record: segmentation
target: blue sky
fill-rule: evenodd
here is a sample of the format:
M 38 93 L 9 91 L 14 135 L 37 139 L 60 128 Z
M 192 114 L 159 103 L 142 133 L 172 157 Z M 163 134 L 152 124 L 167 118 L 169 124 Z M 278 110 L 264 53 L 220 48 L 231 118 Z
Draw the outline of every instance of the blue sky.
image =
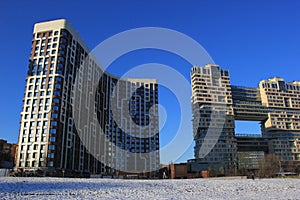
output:
M 227 1 L 217 0 L 208 1 L 204 0 L 186 1 L 167 0 L 163 1 L 156 0 L 132 1 L 75 1 L 12 1 L 1 1 L 0 11 L 1 43 L 0 50 L 1 66 L 0 81 L 1 93 L 0 104 L 1 108 L 0 123 L 0 137 L 11 142 L 17 142 L 19 128 L 20 112 L 22 108 L 22 100 L 25 87 L 25 81 L 31 44 L 33 24 L 37 22 L 61 18 L 67 18 L 79 33 L 91 50 L 102 41 L 115 34 L 129 29 L 141 27 L 162 27 L 172 29 L 184 33 L 198 42 L 203 46 L 217 64 L 230 70 L 232 85 L 239 85 L 256 87 L 259 81 L 275 76 L 279 76 L 289 81 L 300 80 L 300 1 L 294 0 L 274 0 L 270 1 L 246 0 Z M 186 61 L 175 55 L 160 51 L 148 50 L 129 54 L 122 57 L 113 64 L 111 72 L 121 75 L 133 66 L 151 62 L 162 63 L 173 67 L 182 73 L 189 80 L 190 65 Z M 177 113 L 178 109 L 178 104 L 171 92 L 161 89 L 160 103 L 166 107 L 168 117 L 166 125 L 162 131 L 161 141 L 162 145 L 168 142 L 176 133 L 179 120 Z M 179 161 L 183 161 L 189 158 L 193 158 L 193 152 L 191 147 Z M 251 126 L 242 124 L 239 132 L 251 132 Z M 186 134 L 192 134 L 192 130 L 186 130 Z

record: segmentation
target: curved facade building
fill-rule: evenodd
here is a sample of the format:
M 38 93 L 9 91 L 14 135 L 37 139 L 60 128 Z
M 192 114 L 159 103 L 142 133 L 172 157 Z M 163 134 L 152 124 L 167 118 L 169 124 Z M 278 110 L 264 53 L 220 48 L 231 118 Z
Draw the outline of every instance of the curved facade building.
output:
M 28 72 L 21 116 L 16 168 L 21 171 L 49 173 L 49 175 L 102 174 L 112 175 L 123 173 L 142 173 L 156 171 L 159 166 L 159 150 L 158 111 L 155 105 L 158 104 L 158 86 L 155 79 L 122 79 L 102 71 L 101 67 L 91 55 L 89 50 L 73 27 L 65 19 L 51 21 L 35 24 Z

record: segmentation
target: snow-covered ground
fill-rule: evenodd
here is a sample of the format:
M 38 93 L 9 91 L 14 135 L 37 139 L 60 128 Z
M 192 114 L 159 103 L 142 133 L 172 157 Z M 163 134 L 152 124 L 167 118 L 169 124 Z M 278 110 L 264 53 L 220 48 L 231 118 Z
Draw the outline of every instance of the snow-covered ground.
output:
M 0 199 L 65 199 L 206 199 L 258 199 L 262 200 L 267 199 L 300 199 L 300 179 L 257 179 L 253 180 L 249 179 L 221 180 L 202 179 L 170 180 L 135 180 L 113 179 L 92 179 L 50 178 L 28 178 L 0 177 Z

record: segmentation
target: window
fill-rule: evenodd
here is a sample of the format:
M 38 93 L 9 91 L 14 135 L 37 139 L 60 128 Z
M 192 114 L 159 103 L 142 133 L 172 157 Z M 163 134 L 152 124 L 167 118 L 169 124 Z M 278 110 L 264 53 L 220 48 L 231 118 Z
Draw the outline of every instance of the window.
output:
M 56 129 L 50 129 L 50 133 L 52 134 L 56 134 Z
M 56 138 L 55 140 L 55 137 L 50 137 L 50 142 L 55 142 Z
M 58 53 L 64 55 L 65 55 L 65 51 L 61 50 L 60 49 Z
M 54 100 L 53 98 L 53 103 L 60 103 L 60 100 L 56 98 Z
M 67 33 L 64 31 L 62 31 L 62 35 L 67 36 Z
M 58 91 L 54 91 L 54 95 L 56 96 L 60 96 L 60 92 Z
M 48 167 L 53 167 L 54 166 L 53 161 L 51 161 L 48 163 Z
M 58 31 L 56 31 L 55 30 L 54 35 L 58 35 Z
M 59 77 L 55 77 L 55 81 L 61 82 L 61 78 Z
M 48 158 L 54 158 L 54 153 L 49 153 L 48 156 Z
M 51 126 L 57 126 L 57 122 L 55 121 L 51 121 Z
M 56 113 L 52 113 L 52 118 L 56 118 L 54 119 L 58 118 L 58 114 Z
M 55 88 L 56 88 L 60 89 L 61 87 L 61 85 L 59 84 L 55 84 Z
M 62 61 L 63 62 L 64 62 L 64 58 L 60 56 L 59 58 L 58 56 L 58 60 Z
M 55 150 L 55 145 L 49 145 L 48 149 L 51 150 Z

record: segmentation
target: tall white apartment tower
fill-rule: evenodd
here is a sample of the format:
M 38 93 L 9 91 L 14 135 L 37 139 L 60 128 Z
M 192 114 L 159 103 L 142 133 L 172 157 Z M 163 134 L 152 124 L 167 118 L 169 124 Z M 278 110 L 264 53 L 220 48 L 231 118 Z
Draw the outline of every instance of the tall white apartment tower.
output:
M 79 137 L 78 133 L 83 130 L 77 129 L 74 119 L 74 96 L 77 91 L 75 84 L 76 75 L 83 65 L 88 63 L 101 69 L 94 58 L 86 59 L 90 52 L 78 34 L 68 21 L 62 19 L 35 24 L 33 33 L 32 46 L 28 71 L 21 115 L 19 140 L 18 144 L 16 169 L 26 172 L 32 172 L 58 176 L 63 174 L 67 176 L 95 174 L 112 174 L 124 172 L 150 172 L 158 169 L 159 161 L 158 111 L 154 105 L 158 104 L 158 88 L 156 80 L 150 79 L 121 79 L 105 72 L 99 80 L 96 93 L 89 106 L 96 105 L 95 111 L 99 125 L 103 131 L 98 133 L 92 128 L 85 130 L 89 138 L 89 146 L 84 142 L 85 138 Z M 90 146 L 99 133 L 110 143 L 94 143 L 92 149 L 97 149 L 97 154 L 91 151 Z M 121 114 L 125 108 L 129 111 L 130 120 L 123 119 Z M 144 153 L 154 152 L 150 157 L 144 156 Z M 77 101 L 84 101 L 84 97 L 80 97 Z M 118 85 L 118 90 L 114 91 L 115 85 Z M 122 126 L 116 122 L 123 122 Z M 151 126 L 147 126 L 151 122 Z M 148 127 L 143 129 L 140 127 Z

